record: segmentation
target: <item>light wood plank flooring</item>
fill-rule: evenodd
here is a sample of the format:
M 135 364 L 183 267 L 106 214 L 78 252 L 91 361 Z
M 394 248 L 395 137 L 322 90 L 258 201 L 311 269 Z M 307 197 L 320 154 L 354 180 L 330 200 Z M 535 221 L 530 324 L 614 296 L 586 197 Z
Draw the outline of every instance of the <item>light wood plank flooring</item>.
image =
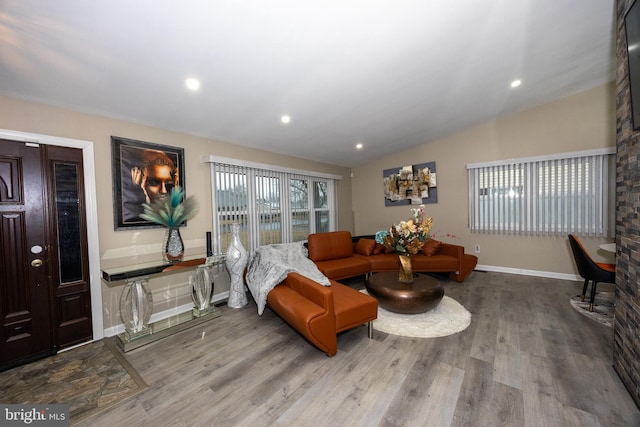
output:
M 443 279 L 446 294 L 464 305 L 473 314 L 471 326 L 463 332 L 443 338 L 413 339 L 376 332 L 370 341 L 364 326 L 339 335 L 338 354 L 330 359 L 308 343 L 268 309 L 259 318 L 254 304 L 236 310 L 224 307 L 221 317 L 124 355 L 150 387 L 145 391 L 77 425 L 194 426 L 523 426 L 640 426 L 640 413 L 612 367 L 613 330 L 583 316 L 570 307 L 569 298 L 580 292 L 582 283 L 497 273 L 474 272 L 463 284 Z M 613 290 L 607 285 L 598 285 L 601 290 Z

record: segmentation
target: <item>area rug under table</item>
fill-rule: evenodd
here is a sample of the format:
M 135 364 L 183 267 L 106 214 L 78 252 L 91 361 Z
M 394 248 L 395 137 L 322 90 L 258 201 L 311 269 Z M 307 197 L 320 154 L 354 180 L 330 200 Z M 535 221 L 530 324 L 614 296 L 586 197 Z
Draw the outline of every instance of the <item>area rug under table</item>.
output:
M 381 307 L 378 308 L 378 317 L 373 323 L 373 329 L 382 332 L 394 335 L 419 338 L 427 338 L 448 336 L 465 330 L 471 324 L 471 313 L 466 310 L 462 305 L 450 297 L 444 296 L 440 303 L 434 308 L 424 313 L 414 314 L 401 314 L 388 311 Z M 366 289 L 360 292 L 367 293 Z
M 613 328 L 615 307 L 614 302 L 614 292 L 597 292 L 595 298 L 593 312 L 589 312 L 590 297 L 586 296 L 585 301 L 581 301 L 581 295 L 575 295 L 571 297 L 570 302 L 573 308 L 581 314 L 594 320 L 608 327 Z
M 0 402 L 12 404 L 68 404 L 71 424 L 76 423 L 134 395 L 145 389 L 147 385 L 117 349 L 115 344 L 109 338 L 81 346 L 32 363 L 11 369 L 0 374 Z

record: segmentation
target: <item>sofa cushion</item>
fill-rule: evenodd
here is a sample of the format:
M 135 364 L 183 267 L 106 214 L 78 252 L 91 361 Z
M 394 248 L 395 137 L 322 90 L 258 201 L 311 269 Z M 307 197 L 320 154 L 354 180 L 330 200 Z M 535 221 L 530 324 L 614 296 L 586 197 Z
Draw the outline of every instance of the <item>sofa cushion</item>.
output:
M 326 308 L 320 306 L 314 303 L 309 299 L 285 285 L 281 285 L 276 287 L 269 292 L 268 299 L 269 307 L 281 316 L 289 324 L 299 331 L 304 331 L 308 329 L 307 325 L 315 318 L 320 316 L 327 311 Z
M 434 239 L 427 239 L 424 246 L 421 252 L 427 256 L 432 256 L 436 254 L 439 250 L 441 246 L 442 242 L 438 241 Z
M 436 272 L 457 271 L 461 262 L 457 257 L 441 254 L 437 254 L 433 256 L 428 256 L 421 254 L 412 256 L 412 268 L 414 272 Z
M 385 246 L 381 244 L 376 242 L 373 252 L 373 255 L 377 255 L 385 252 Z
M 438 272 L 457 271 L 459 267 L 459 261 L 457 257 L 442 254 L 438 254 L 431 256 L 427 256 L 421 253 L 411 256 L 412 268 L 413 272 Z M 374 256 L 368 257 L 372 272 L 391 271 L 397 271 L 400 267 L 399 259 L 397 254 L 382 254 Z
M 327 277 L 334 280 L 340 280 L 345 278 L 368 274 L 370 270 L 370 265 L 368 261 L 369 256 L 355 255 L 345 258 L 314 262 L 320 271 Z
M 391 271 L 398 270 L 400 265 L 399 262 L 399 258 L 397 254 L 393 253 L 387 254 L 383 253 L 375 256 L 368 257 L 369 264 L 372 272 L 387 271 Z
M 334 232 L 315 233 L 308 236 L 308 254 L 310 259 L 315 262 L 351 257 L 353 254 L 353 243 L 350 232 L 346 231 L 336 231 Z
M 376 244 L 375 240 L 364 238 L 360 238 L 356 244 L 355 249 L 355 253 L 362 255 L 368 256 L 373 254 Z

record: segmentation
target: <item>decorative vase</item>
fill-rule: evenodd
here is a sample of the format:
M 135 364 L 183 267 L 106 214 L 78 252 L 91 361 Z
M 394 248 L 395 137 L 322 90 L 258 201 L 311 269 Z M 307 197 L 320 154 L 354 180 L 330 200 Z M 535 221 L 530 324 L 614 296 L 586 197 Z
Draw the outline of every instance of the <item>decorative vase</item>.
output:
M 400 264 L 399 275 L 399 281 L 403 283 L 412 283 L 413 281 L 412 267 L 411 263 L 411 259 L 410 255 L 399 255 Z
M 182 261 L 184 254 L 184 244 L 180 234 L 179 228 L 175 227 L 168 227 L 166 233 L 165 237 L 164 252 L 164 257 L 165 261 L 173 263 Z
M 232 237 L 231 242 L 226 252 L 225 263 L 231 279 L 228 302 L 227 305 L 232 308 L 240 308 L 244 306 L 248 303 L 244 283 L 244 271 L 248 261 L 248 254 L 241 242 L 239 233 L 240 231 L 240 225 L 236 223 L 231 224 Z
M 197 266 L 195 273 L 190 279 L 192 290 L 192 299 L 194 303 L 194 307 L 192 311 L 195 317 L 200 317 L 205 315 L 212 311 L 211 300 L 213 289 L 213 281 L 209 266 L 205 265 Z
M 131 339 L 138 336 L 148 334 L 148 325 L 153 309 L 153 300 L 152 295 L 144 279 L 137 278 L 128 280 L 121 295 L 120 304 L 120 314 L 126 331 Z

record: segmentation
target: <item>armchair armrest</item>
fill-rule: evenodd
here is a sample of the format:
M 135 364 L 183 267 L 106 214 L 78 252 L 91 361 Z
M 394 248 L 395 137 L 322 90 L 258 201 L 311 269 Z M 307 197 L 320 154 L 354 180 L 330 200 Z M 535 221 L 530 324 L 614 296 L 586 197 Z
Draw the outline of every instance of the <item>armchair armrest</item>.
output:
M 333 294 L 330 287 L 323 286 L 297 273 L 291 272 L 282 283 L 269 292 L 267 299 L 268 305 L 290 325 L 329 356 L 335 355 L 337 351 L 336 322 Z
M 477 257 L 469 254 L 464 254 L 464 246 L 442 243 L 439 253 L 455 257 L 458 261 L 457 271 L 453 272 L 450 272 L 449 277 L 453 280 L 461 282 L 472 272 L 477 264 Z
M 461 260 L 464 253 L 464 248 L 463 246 L 445 243 L 442 243 L 438 252 L 444 255 L 452 256 L 457 258 L 457 259 Z

